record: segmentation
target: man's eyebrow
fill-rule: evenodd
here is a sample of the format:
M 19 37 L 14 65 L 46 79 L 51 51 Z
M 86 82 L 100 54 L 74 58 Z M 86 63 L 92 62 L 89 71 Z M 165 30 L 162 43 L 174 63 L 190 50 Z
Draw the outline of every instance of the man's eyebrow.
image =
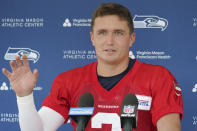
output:
M 97 32 L 101 32 L 106 31 L 106 29 L 98 29 Z
M 127 32 L 125 30 L 121 29 L 115 29 L 114 32 L 124 32 L 122 33 Z
M 127 32 L 125 30 L 121 29 L 117 29 L 113 30 L 113 32 Z M 97 32 L 99 32 L 108 31 L 106 29 L 98 29 Z

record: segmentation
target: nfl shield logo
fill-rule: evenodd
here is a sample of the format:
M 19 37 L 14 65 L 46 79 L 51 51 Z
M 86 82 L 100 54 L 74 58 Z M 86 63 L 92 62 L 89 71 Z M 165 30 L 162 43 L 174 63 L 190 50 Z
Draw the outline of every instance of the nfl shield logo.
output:
M 133 106 L 127 105 L 129 106 L 124 106 L 123 112 L 126 113 L 133 113 L 134 111 L 135 106 Z

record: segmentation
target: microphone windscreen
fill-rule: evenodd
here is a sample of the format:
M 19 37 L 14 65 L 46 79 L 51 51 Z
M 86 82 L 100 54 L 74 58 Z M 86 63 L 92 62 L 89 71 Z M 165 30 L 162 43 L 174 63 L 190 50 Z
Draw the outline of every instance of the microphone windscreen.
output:
M 138 107 L 138 101 L 136 96 L 132 94 L 127 94 L 124 98 L 123 103 L 122 101 L 122 106 L 127 105 L 137 105 Z
M 138 100 L 136 96 L 132 94 L 127 94 L 124 98 L 122 102 L 121 109 L 121 128 L 124 128 L 124 130 L 128 131 L 132 129 L 132 128 L 136 128 L 137 126 L 137 112 L 138 104 Z
M 94 105 L 94 99 L 92 95 L 93 94 L 88 93 L 84 93 L 80 98 L 78 102 L 78 106 L 81 107 L 93 107 Z

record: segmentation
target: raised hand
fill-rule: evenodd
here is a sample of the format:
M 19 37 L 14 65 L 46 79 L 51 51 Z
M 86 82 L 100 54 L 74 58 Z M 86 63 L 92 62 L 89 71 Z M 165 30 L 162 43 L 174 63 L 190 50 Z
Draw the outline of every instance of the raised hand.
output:
M 12 70 L 12 72 L 9 72 L 7 69 L 3 68 L 2 71 L 5 76 L 9 79 L 11 85 L 17 96 L 23 97 L 21 96 L 26 96 L 32 93 L 34 87 L 35 87 L 38 77 L 38 71 L 36 68 L 32 73 L 30 67 L 29 68 L 29 63 L 26 55 L 24 55 L 22 56 L 23 62 L 21 61 L 19 56 L 16 56 L 16 64 L 14 61 L 10 61 L 10 66 Z

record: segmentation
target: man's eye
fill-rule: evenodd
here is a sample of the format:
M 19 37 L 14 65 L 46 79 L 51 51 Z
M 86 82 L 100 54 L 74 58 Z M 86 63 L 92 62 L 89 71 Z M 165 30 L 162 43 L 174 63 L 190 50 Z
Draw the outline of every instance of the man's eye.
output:
M 123 33 L 119 31 L 118 31 L 114 33 L 118 36 L 123 35 Z
M 102 31 L 97 34 L 101 35 L 105 35 L 107 33 L 103 31 Z

